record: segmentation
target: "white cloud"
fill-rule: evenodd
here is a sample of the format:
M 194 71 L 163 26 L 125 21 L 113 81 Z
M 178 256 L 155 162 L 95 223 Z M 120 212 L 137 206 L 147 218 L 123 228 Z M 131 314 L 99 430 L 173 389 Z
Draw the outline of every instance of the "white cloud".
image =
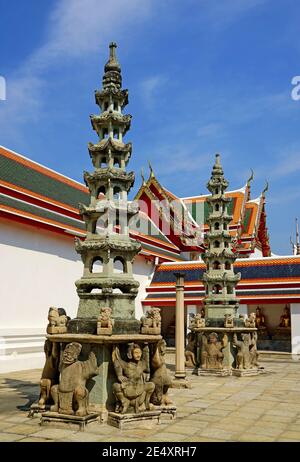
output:
M 197 129 L 197 136 L 203 137 L 208 136 L 214 135 L 216 134 L 220 135 L 220 132 L 222 128 L 222 125 L 218 123 L 209 123 L 207 124 L 202 126 Z
M 277 178 L 286 176 L 300 171 L 300 148 L 294 147 L 296 148 L 288 149 L 284 152 L 282 152 L 276 157 L 280 160 L 271 171 L 269 176 Z
M 156 96 L 165 84 L 166 84 L 167 80 L 166 76 L 160 75 L 155 75 L 157 76 L 152 76 L 142 81 L 140 85 L 142 97 L 144 101 L 144 102 L 148 107 L 153 106 L 153 101 Z
M 43 110 L 43 93 L 51 69 L 63 64 L 66 60 L 81 58 L 79 57 L 99 50 L 99 54 L 108 54 L 107 47 L 109 42 L 115 39 L 114 31 L 118 31 L 118 35 L 127 32 L 128 27 L 147 19 L 151 11 L 152 4 L 151 0 L 111 0 L 107 2 L 103 0 L 60 0 L 49 18 L 45 42 L 40 48 L 36 49 L 12 76 L 7 76 L 7 101 L 0 105 L 0 124 L 2 136 L 13 130 L 16 135 L 18 127 L 26 122 L 35 120 Z M 48 77 L 44 77 L 47 72 Z

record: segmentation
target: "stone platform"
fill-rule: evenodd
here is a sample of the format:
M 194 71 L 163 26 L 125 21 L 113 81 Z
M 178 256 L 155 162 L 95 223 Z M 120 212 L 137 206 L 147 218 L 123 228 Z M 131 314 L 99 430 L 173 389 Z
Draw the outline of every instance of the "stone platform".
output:
M 172 405 L 164 405 L 156 406 L 156 410 L 161 411 L 161 419 L 169 419 L 171 420 L 176 419 L 177 408 L 176 406 L 171 404 Z
M 41 419 L 41 425 L 53 425 L 57 428 L 59 427 L 66 428 L 74 426 L 79 426 L 80 430 L 84 431 L 86 426 L 90 423 L 97 421 L 99 422 L 99 414 L 95 413 L 89 414 L 85 416 L 67 415 L 49 411 L 42 414 Z
M 121 414 L 114 412 L 109 412 L 108 417 L 107 424 L 111 425 L 120 429 L 139 428 L 145 428 L 150 429 L 159 424 L 160 422 L 161 410 L 156 410 L 152 411 L 147 411 L 136 414 Z
M 264 372 L 265 371 L 261 368 L 255 368 L 251 369 L 232 369 L 232 375 L 238 377 L 251 376 L 255 376 L 260 374 Z
M 231 370 L 229 369 L 212 369 L 198 368 L 195 373 L 196 375 L 201 376 L 208 376 L 223 377 L 231 375 Z

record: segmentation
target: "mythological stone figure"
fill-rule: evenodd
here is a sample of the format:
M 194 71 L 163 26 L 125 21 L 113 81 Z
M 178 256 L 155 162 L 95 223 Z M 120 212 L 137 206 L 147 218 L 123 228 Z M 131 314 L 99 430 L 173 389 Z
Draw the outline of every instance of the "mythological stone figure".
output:
M 206 318 L 202 317 L 202 312 L 200 313 L 198 313 L 191 319 L 190 324 L 190 328 L 198 328 L 205 327 L 205 319 Z
M 112 311 L 111 308 L 107 307 L 102 307 L 104 308 L 101 308 L 100 314 L 97 320 L 97 334 L 99 335 L 104 334 L 102 335 L 108 334 L 112 335 L 112 330 L 114 323 L 114 319 L 111 318 Z
M 222 366 L 224 355 L 222 351 L 228 344 L 228 338 L 225 332 L 223 336 L 222 342 L 221 340 L 220 342 L 218 336 L 215 332 L 211 332 L 207 338 L 205 334 L 202 335 L 201 361 L 201 367 L 205 369 L 218 369 L 222 368 Z
M 224 327 L 229 328 L 234 327 L 234 319 L 232 314 L 225 314 L 224 317 Z
M 58 383 L 59 379 L 59 367 L 58 369 L 59 361 L 59 344 L 46 340 L 44 344 L 44 350 L 46 358 L 44 367 L 42 373 L 40 384 L 40 394 L 38 403 L 41 408 L 45 406 L 49 401 L 51 397 L 50 392 L 52 386 Z
M 66 346 L 62 355 L 62 362 L 60 370 L 60 380 L 58 385 L 52 386 L 51 393 L 54 403 L 49 410 L 62 414 L 84 416 L 88 414 L 88 391 L 86 387 L 86 381 L 97 374 L 97 361 L 95 353 L 91 350 L 88 360 L 79 362 L 78 357 L 82 349 L 82 345 L 76 342 L 72 342 Z
M 236 357 L 236 369 L 249 369 L 254 368 L 258 366 L 257 359 L 258 361 L 258 355 L 256 346 L 257 340 L 257 332 L 254 332 L 251 337 L 251 333 L 241 333 L 241 340 L 237 340 L 237 336 L 236 332 L 233 336 L 233 344 L 238 350 Z
M 290 314 L 290 310 L 288 306 L 286 306 L 283 314 L 280 318 L 280 322 L 279 327 L 283 327 L 287 328 L 291 326 Z
M 153 409 L 153 406 L 150 401 L 151 396 L 155 388 L 155 383 L 145 381 L 145 374 L 149 374 L 150 370 L 149 363 L 149 348 L 147 344 L 143 349 L 143 352 L 139 345 L 133 343 L 129 343 L 127 354 L 128 361 L 124 361 L 121 357 L 119 349 L 117 345 L 114 346 L 112 356 L 114 367 L 118 380 L 118 382 L 113 384 L 113 391 L 117 400 L 115 412 L 127 413 L 129 406 L 133 407 L 135 413 Z
M 185 352 L 185 366 L 188 367 L 195 367 L 196 365 L 196 355 L 195 357 L 196 349 L 196 336 L 194 333 L 190 332 L 187 336 L 187 344 Z
M 244 320 L 245 327 L 250 328 L 255 328 L 257 326 L 256 319 L 256 314 L 252 312 L 253 313 L 250 313 L 248 318 Z
M 50 307 L 49 310 L 48 315 L 48 319 L 49 323 L 47 327 L 47 333 L 49 334 L 62 333 L 66 333 L 67 331 L 67 324 L 70 318 L 66 315 L 66 311 L 62 308 Z
M 146 315 L 141 318 L 142 325 L 141 332 L 141 333 L 146 334 L 150 334 L 159 335 L 161 331 L 161 321 L 160 308 L 155 307 L 150 309 L 146 312 Z
M 151 363 L 152 373 L 150 378 L 151 382 L 155 384 L 155 388 L 153 393 L 151 396 L 151 402 L 155 405 L 167 405 L 172 404 L 172 402 L 168 395 L 168 388 L 172 385 L 172 381 L 168 370 L 165 363 L 166 343 L 163 339 L 156 344 L 154 353 L 152 357 Z

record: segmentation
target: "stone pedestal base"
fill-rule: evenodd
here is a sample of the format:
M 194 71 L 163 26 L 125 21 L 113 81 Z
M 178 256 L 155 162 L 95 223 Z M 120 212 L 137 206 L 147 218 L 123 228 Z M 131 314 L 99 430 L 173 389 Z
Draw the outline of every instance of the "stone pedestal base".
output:
M 50 410 L 50 406 L 49 404 L 42 406 L 41 406 L 37 403 L 33 403 L 30 408 L 30 410 L 28 414 L 28 417 L 32 418 L 39 414 L 45 413 L 46 412 Z
M 156 410 L 161 411 L 161 419 L 164 420 L 172 420 L 176 419 L 176 416 L 177 408 L 175 405 L 171 404 L 169 405 L 165 405 L 155 406 Z
M 81 416 L 61 414 L 54 412 L 44 412 L 41 417 L 41 425 L 49 425 L 53 424 L 57 427 L 61 426 L 64 428 L 74 426 L 79 426 L 81 431 L 84 431 L 87 424 L 97 421 L 99 422 L 99 414 L 95 413 L 89 414 L 85 416 L 81 417 Z
M 222 377 L 231 375 L 231 370 L 229 369 L 210 369 L 198 368 L 196 374 L 199 376 L 218 376 Z
M 254 368 L 252 369 L 232 369 L 232 375 L 235 376 L 239 377 L 248 376 L 254 376 L 259 375 L 262 371 L 262 370 L 258 368 Z
M 62 327 L 56 326 L 48 326 L 47 329 L 47 334 L 63 334 L 67 332 L 67 327 L 65 326 L 60 326 Z
M 112 335 L 112 328 L 106 328 L 97 326 L 97 335 Z
M 142 344 L 146 342 L 150 344 L 155 344 L 163 338 L 159 335 L 128 334 L 108 335 L 94 335 L 86 333 L 69 333 L 65 334 L 54 334 L 46 337 L 51 341 L 67 344 L 73 342 L 78 342 L 82 344 L 82 350 L 80 359 L 87 360 L 92 345 L 97 358 L 97 362 L 99 370 L 98 374 L 87 382 L 86 386 L 89 391 L 89 407 L 90 411 L 100 414 L 103 421 L 106 419 L 105 412 L 114 409 L 115 403 L 115 397 L 112 390 L 113 385 L 116 381 L 116 378 L 112 363 L 112 358 L 111 354 L 113 345 L 117 344 L 121 350 L 124 346 L 124 355 L 126 358 L 126 353 L 127 343 L 132 342 Z M 93 320 L 96 329 L 97 320 Z M 90 325 L 88 321 L 87 327 Z M 118 323 L 115 320 L 115 325 Z
M 186 388 L 192 388 L 190 381 L 185 378 L 178 378 L 174 377 L 172 381 L 172 383 L 171 388 L 175 388 L 179 389 Z
M 156 410 L 154 411 L 147 411 L 136 414 L 121 414 L 113 412 L 108 412 L 108 417 L 107 424 L 111 425 L 120 429 L 135 428 L 145 428 L 149 429 L 160 423 L 161 410 Z

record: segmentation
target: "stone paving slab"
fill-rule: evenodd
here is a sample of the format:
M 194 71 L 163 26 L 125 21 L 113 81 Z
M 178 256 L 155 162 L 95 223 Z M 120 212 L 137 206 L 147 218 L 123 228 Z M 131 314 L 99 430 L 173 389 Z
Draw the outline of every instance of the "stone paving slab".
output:
M 105 442 L 189 442 L 262 441 L 266 442 L 279 441 L 291 442 L 300 440 L 300 363 L 289 360 L 269 360 L 264 364 L 266 368 L 272 369 L 272 373 L 251 377 L 198 377 L 189 373 L 188 377 L 192 385 L 192 389 L 172 389 L 171 394 L 178 408 L 177 420 L 173 421 L 164 421 L 153 429 L 120 430 L 105 424 L 90 424 L 83 433 L 75 429 L 60 429 L 39 426 L 39 417 L 31 419 L 27 417 L 29 405 L 38 398 L 39 388 L 40 370 L 24 371 L 0 375 L 0 441 L 7 442 L 19 441 L 24 442 L 60 441 Z

